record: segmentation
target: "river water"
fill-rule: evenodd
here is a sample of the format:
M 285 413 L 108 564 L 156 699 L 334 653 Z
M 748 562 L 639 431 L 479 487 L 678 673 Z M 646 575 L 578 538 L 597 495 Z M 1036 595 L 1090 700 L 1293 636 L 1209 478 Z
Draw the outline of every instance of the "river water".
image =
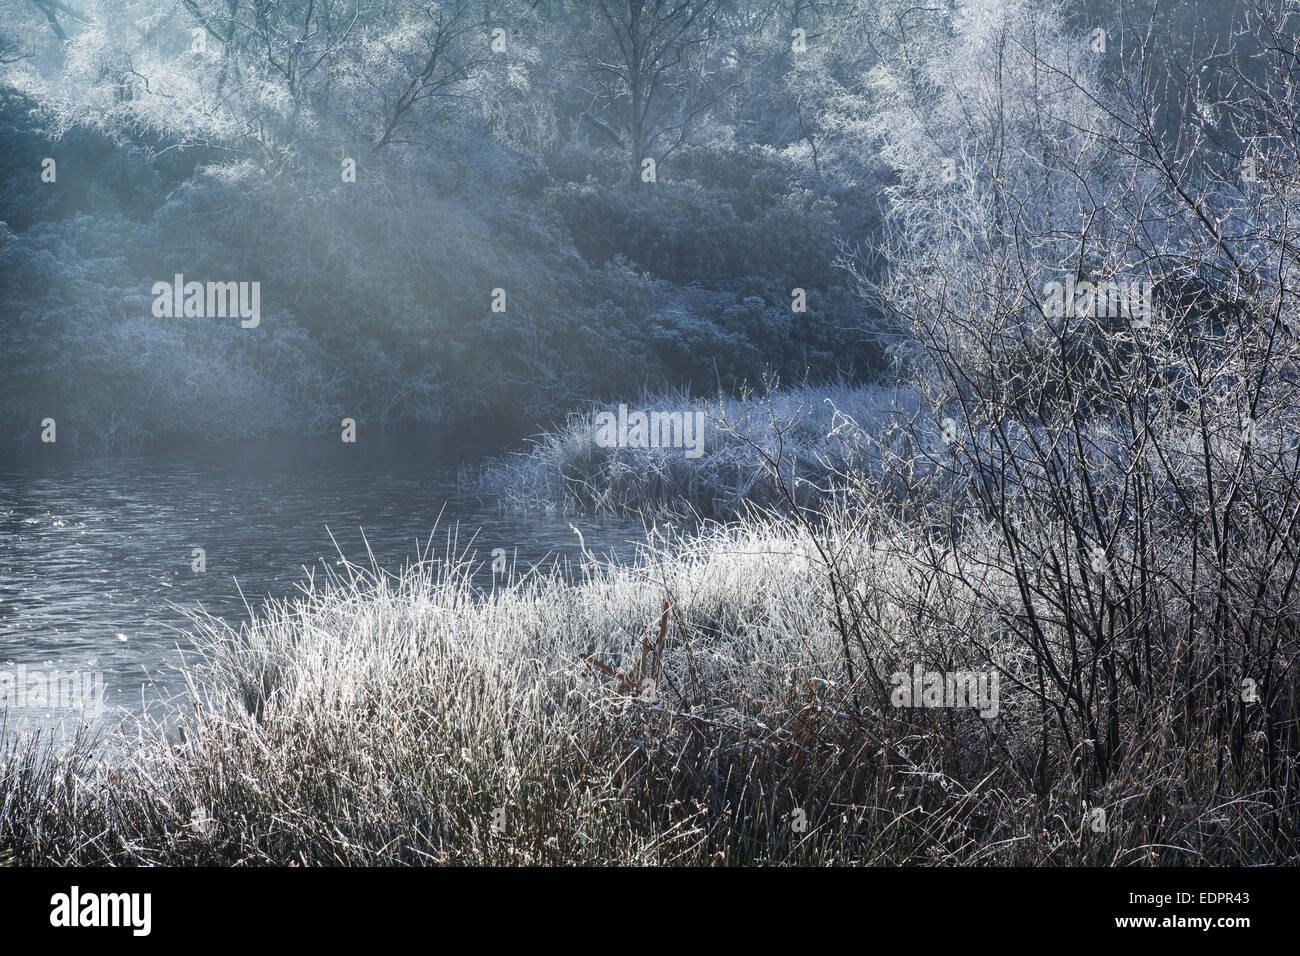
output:
M 328 439 L 221 444 L 135 456 L 91 457 L 66 454 L 52 444 L 16 460 L 0 461 L 0 710 L 4 710 L 8 675 L 7 730 L 61 728 L 86 718 L 97 725 L 158 707 L 185 691 L 179 666 L 189 647 L 185 609 L 200 607 L 236 626 L 266 598 L 298 594 L 310 571 L 347 560 L 369 566 L 371 551 L 381 567 L 394 571 L 422 552 L 445 555 L 448 533 L 457 534 L 461 549 L 473 539 L 484 585 L 491 585 L 491 552 L 502 547 L 521 570 L 535 563 L 576 562 L 582 550 L 571 523 L 581 531 L 589 551 L 630 556 L 642 537 L 640 524 L 501 512 L 496 503 L 457 493 L 457 468 L 501 451 L 500 441 L 360 436 L 354 445 Z M 80 706 L 102 679 L 103 710 Z M 195 548 L 203 548 L 206 571 L 193 570 Z

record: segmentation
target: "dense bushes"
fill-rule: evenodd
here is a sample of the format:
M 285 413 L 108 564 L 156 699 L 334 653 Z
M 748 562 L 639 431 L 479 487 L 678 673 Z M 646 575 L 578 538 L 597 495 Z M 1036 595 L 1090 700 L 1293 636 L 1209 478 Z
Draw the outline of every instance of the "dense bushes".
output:
M 557 184 L 550 194 L 579 252 L 594 265 L 623 260 L 659 279 L 662 303 L 649 317 L 642 342 L 668 371 L 670 384 L 733 389 L 773 371 L 790 380 L 811 372 L 821 379 L 834 372 L 861 373 L 879 364 L 879 353 L 851 331 L 861 307 L 843 288 L 843 276 L 835 267 L 839 229 L 835 204 L 800 185 L 791 167 L 770 148 L 689 148 L 674 154 L 659 171 L 657 182 L 636 188 L 611 177 L 608 164 L 574 165 L 571 176 L 590 168 L 585 181 Z M 794 289 L 804 289 L 806 312 L 792 311 Z
M 317 4 L 196 1 L 175 12 L 145 1 L 44 17 L 26 3 L 8 3 L 16 37 L 0 37 L 0 220 L 8 225 L 13 270 L 0 290 L 0 378 L 1 445 L 30 440 L 32 408 L 56 406 L 73 435 L 107 434 L 111 415 L 137 438 L 170 434 L 168 404 L 196 411 L 183 430 L 213 439 L 229 433 L 202 405 L 236 416 L 251 433 L 319 428 L 341 413 L 378 425 L 552 417 L 591 397 L 618 399 L 643 388 L 734 389 L 773 370 L 786 382 L 860 375 L 880 357 L 850 331 L 860 310 L 837 279 L 838 238 L 878 210 L 870 156 L 819 166 L 816 143 L 835 128 L 801 103 L 856 81 L 864 62 L 849 39 L 819 52 L 815 70 L 799 69 L 775 20 L 751 37 L 745 22 L 715 10 L 655 9 L 686 32 L 638 18 L 626 27 L 676 39 L 627 71 L 585 54 L 612 40 L 613 22 L 589 10 L 506 1 L 492 10 L 462 0 L 437 8 L 395 0 L 343 22 Z M 262 330 L 231 339 L 228 330 L 160 330 L 157 341 L 192 350 L 195 364 L 225 371 L 187 383 L 164 360 L 134 361 L 129 375 L 104 356 L 120 352 L 118 319 L 139 318 L 151 283 L 180 273 L 195 281 L 258 281 L 269 322 L 304 346 L 293 369 Z M 658 182 L 636 189 L 627 182 L 633 141 L 660 160 Z M 110 255 L 82 255 L 79 215 L 94 215 Z M 862 16 L 847 9 L 809 12 L 830 36 Z M 626 85 L 635 76 L 645 98 L 646 113 L 629 123 Z M 512 24 L 506 49 L 484 42 L 499 18 Z M 56 368 L 85 379 L 84 392 L 38 373 Z M 40 162 L 49 155 L 59 162 L 58 183 L 40 182 Z M 795 288 L 806 290 L 807 312 L 790 310 Z M 28 337 L 33 309 L 41 313 L 41 342 Z M 491 311 L 493 289 L 506 291 L 506 311 Z M 819 95 L 803 87 L 817 76 L 830 85 Z M 747 84 L 774 107 L 741 96 Z M 340 174 L 355 162 L 355 182 Z
M 825 205 L 787 186 L 770 154 L 739 164 L 748 181 L 708 190 L 693 183 L 660 186 L 652 199 L 592 185 L 539 188 L 546 172 L 472 132 L 447 132 L 476 163 L 429 173 L 379 157 L 362 163 L 356 183 L 342 182 L 336 161 L 303 157 L 273 173 L 248 160 L 195 163 L 195 151 L 165 150 L 154 140 L 72 127 L 55 143 L 45 138 L 33 102 L 9 94 L 3 120 L 16 132 L 0 193 L 5 232 L 0 351 L 6 371 L 0 391 L 6 445 L 34 439 L 34 422 L 48 415 L 66 423 L 65 436 L 109 443 L 180 434 L 211 438 L 320 430 L 344 415 L 383 425 L 464 419 L 534 419 L 555 414 L 590 395 L 616 398 L 649 383 L 706 389 L 755 381 L 771 368 L 789 377 L 863 366 L 867 353 L 842 348 L 844 312 L 853 307 L 844 289 L 826 286 L 829 219 Z M 265 318 L 257 331 L 220 319 L 153 319 L 151 285 L 178 273 L 190 280 L 258 281 Z M 58 183 L 40 182 L 40 158 L 51 150 L 60 160 Z M 662 250 L 659 262 L 632 261 L 620 252 L 644 247 Z M 609 257 L 577 255 L 573 242 L 608 245 Z M 808 288 L 808 312 L 791 313 L 791 289 Z M 495 288 L 506 291 L 506 312 L 490 309 Z M 698 149 L 686 155 L 698 167 L 711 161 Z
M 772 151 L 755 147 L 749 150 L 695 148 L 676 155 L 666 163 L 656 182 L 636 188 L 591 180 L 557 186 L 554 199 L 579 251 L 590 260 L 600 263 L 621 254 L 655 275 L 683 285 L 758 275 L 788 287 L 824 287 L 834 281 L 834 240 L 837 230 L 833 204 L 790 182 L 790 172 Z
M 137 277 L 126 260 L 127 249 L 139 250 L 153 240 L 149 226 L 123 218 L 79 215 L 67 220 L 37 224 L 19 236 L 0 224 L 0 290 L 7 312 L 2 333 L 5 371 L 0 389 L 6 444 L 36 440 L 41 419 L 52 416 L 59 424 L 60 439 L 96 447 L 130 447 L 157 435 L 186 435 L 215 439 L 310 431 L 336 416 L 324 376 L 325 358 L 303 330 L 284 312 L 266 315 L 256 341 L 239 328 L 238 320 L 175 320 L 152 316 L 151 278 Z

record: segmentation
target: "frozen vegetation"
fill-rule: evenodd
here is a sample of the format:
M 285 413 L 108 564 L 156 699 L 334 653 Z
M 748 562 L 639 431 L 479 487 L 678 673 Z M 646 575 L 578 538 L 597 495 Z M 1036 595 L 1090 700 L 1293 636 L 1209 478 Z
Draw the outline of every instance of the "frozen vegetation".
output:
M 612 63 L 623 5 L 511 4 L 510 57 L 494 59 L 469 3 L 433 24 L 405 3 L 346 36 L 325 21 L 278 23 L 289 43 L 240 33 L 212 2 L 187 3 L 231 68 L 193 72 L 171 21 L 126 60 L 114 18 L 67 41 L 64 86 L 10 43 L 3 117 L 15 169 L 71 143 L 95 170 L 55 202 L 27 179 L 6 179 L 0 282 L 8 309 L 0 412 L 28 422 L 50 413 L 107 446 L 171 434 L 318 433 L 348 414 L 378 424 L 554 421 L 531 449 L 463 475 L 465 486 L 510 508 L 645 515 L 653 525 L 638 561 L 610 564 L 587 554 L 577 583 L 533 569 L 483 591 L 471 573 L 484 556 L 447 551 L 399 572 L 349 566 L 292 601 L 267 604 L 239 631 L 196 617 L 191 710 L 64 751 L 21 740 L 0 757 L 0 862 L 43 863 L 1293 864 L 1300 861 L 1300 402 L 1300 139 L 1300 31 L 1293 5 L 1255 1 L 1203 15 L 1146 4 L 1136 22 L 1113 3 L 1115 45 L 1088 33 L 1072 7 L 1035 0 L 978 0 L 923 9 L 892 0 L 817 5 L 813 47 L 793 49 L 784 4 L 669 4 L 679 45 L 654 62 Z M 177 274 L 262 282 L 260 326 L 152 318 L 147 290 Z M 628 442 L 622 407 L 705 424 L 701 444 Z M 558 85 L 546 66 L 563 52 L 583 76 Z M 357 154 L 362 177 L 340 180 L 339 161 Z M 1232 40 L 1204 53 L 1202 27 Z
M 913 440 L 922 439 L 934 456 L 941 445 L 942 424 L 933 418 L 923 422 L 917 395 L 900 387 L 842 385 L 822 388 L 805 387 L 732 397 L 649 396 L 627 404 L 634 411 L 700 412 L 704 423 L 703 455 L 689 458 L 681 448 L 601 444 L 595 423 L 600 412 L 617 413 L 611 404 L 572 413 L 561 426 L 536 438 L 533 448 L 464 473 L 464 487 L 510 508 L 558 510 L 568 513 L 640 514 L 650 517 L 728 519 L 756 509 L 814 506 L 833 497 L 847 471 L 860 468 L 884 475 L 910 457 L 905 451 Z
M 0 846 L 12 862 L 155 863 L 741 864 L 746 863 L 1235 864 L 1294 861 L 1295 817 L 1276 797 L 1294 751 L 1272 757 L 1266 728 L 1225 739 L 1214 704 L 1225 658 L 1174 579 L 1150 585 L 1164 613 L 1106 631 L 1126 649 L 1111 673 L 1104 642 L 1079 632 L 1088 601 L 1107 600 L 1083 576 L 1063 595 L 1078 618 L 1028 620 L 1020 581 L 993 527 L 971 525 L 956 542 L 943 533 L 923 533 L 885 507 L 845 507 L 813 529 L 795 520 L 739 521 L 684 539 L 653 538 L 640 561 L 627 567 L 589 563 L 579 585 L 534 576 L 483 594 L 469 584 L 474 555 L 445 555 L 392 576 L 352 567 L 297 601 L 267 608 L 239 635 L 211 622 L 195 623 L 206 661 L 194 672 L 196 711 L 168 736 L 147 729 L 125 742 L 126 756 L 103 763 L 90 745 L 55 754 L 28 747 L 4 755 Z M 894 707 L 894 674 L 926 671 L 998 673 L 996 712 Z M 1087 823 L 1089 809 L 1107 814 L 1104 834 Z M 1260 646 L 1245 640 L 1232 653 L 1256 654 Z M 1295 654 L 1291 637 L 1277 651 Z

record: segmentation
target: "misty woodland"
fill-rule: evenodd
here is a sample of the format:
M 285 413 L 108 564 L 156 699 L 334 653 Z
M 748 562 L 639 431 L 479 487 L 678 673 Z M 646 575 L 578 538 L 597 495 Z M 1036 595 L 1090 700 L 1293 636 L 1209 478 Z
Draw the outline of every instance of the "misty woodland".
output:
M 534 436 L 462 471 L 463 491 L 520 515 L 642 519 L 644 541 L 632 559 L 584 552 L 579 568 L 523 567 L 464 542 L 398 568 L 346 560 L 235 624 L 193 611 L 188 692 L 170 711 L 72 738 L 9 732 L 0 745 L 0 864 L 1285 865 L 1300 853 L 1300 0 L 278 0 L 0 0 L 0 448 L 7 457 L 144 455 L 176 443 L 321 441 L 458 427 Z M 10 721 L 34 691 L 1 654 L 0 707 Z

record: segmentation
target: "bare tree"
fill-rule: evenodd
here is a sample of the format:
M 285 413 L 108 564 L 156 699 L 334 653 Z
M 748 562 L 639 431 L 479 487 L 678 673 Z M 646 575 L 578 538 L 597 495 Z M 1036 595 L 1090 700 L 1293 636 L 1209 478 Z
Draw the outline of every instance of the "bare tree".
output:
M 398 129 L 421 107 L 439 98 L 453 95 L 454 88 L 466 80 L 489 56 L 488 27 L 474 12 L 477 5 L 467 0 L 427 6 L 419 15 L 418 41 L 408 50 L 398 51 L 389 46 L 389 52 L 403 64 L 404 73 L 395 92 L 384 92 L 385 105 L 382 131 L 374 146 L 377 150 L 390 143 Z
M 85 22 L 81 15 L 75 10 L 60 0 L 32 0 L 33 5 L 45 16 L 56 37 L 61 41 L 66 41 L 68 37 L 58 18 L 58 14 L 61 13 L 77 21 Z
M 665 155 L 684 143 L 692 126 L 722 93 L 703 94 L 695 86 L 696 77 L 691 77 L 692 55 L 714 38 L 718 0 L 596 0 L 593 18 L 601 42 L 584 44 L 586 71 L 596 82 L 595 98 L 618 117 L 617 122 L 625 130 L 632 184 L 640 184 L 641 163 L 664 136 L 676 137 Z

